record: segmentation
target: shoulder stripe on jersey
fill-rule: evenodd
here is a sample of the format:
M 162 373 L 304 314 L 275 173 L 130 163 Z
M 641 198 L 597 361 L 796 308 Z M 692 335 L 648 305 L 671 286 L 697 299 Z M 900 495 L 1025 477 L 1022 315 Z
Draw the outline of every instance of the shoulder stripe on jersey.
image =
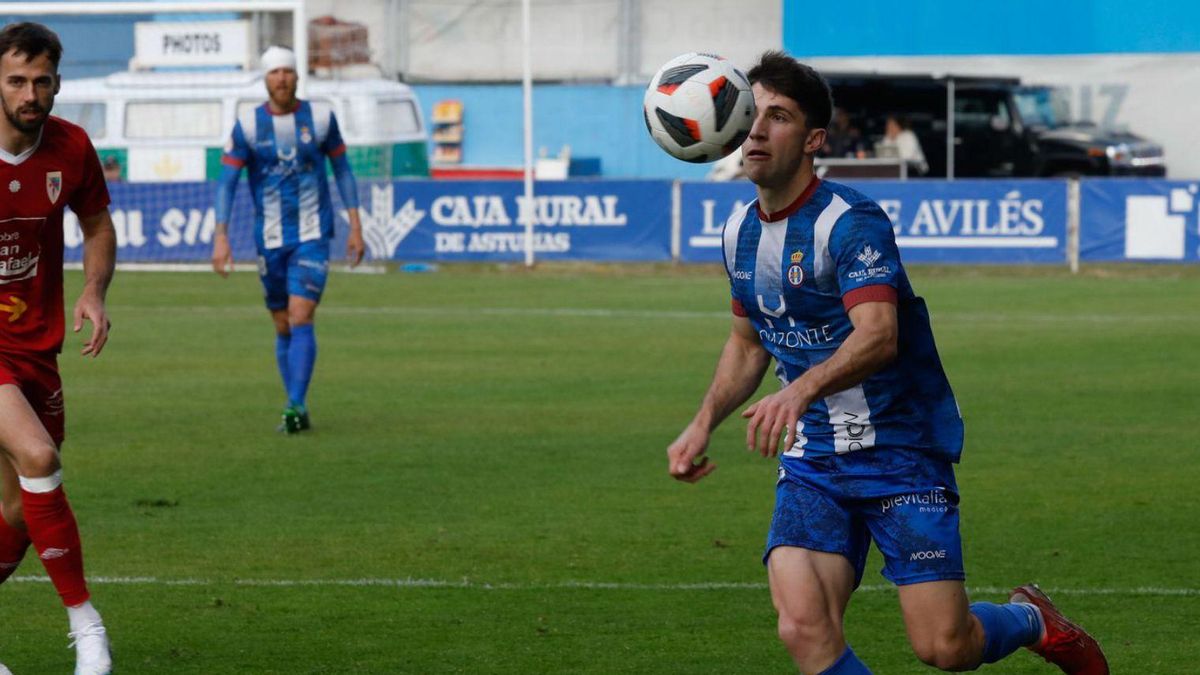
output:
M 783 273 L 782 264 L 784 247 L 787 231 L 787 220 L 770 223 L 762 223 L 756 254 L 754 278 L 754 288 L 758 297 L 759 309 L 765 313 L 777 317 L 781 316 L 785 309 L 782 278 Z
M 738 239 L 741 228 L 745 221 L 748 211 L 755 202 L 751 202 L 732 214 L 726 222 L 723 231 L 723 243 L 725 264 L 728 275 L 732 278 L 735 263 Z
M 244 138 L 247 144 L 252 146 L 257 140 L 257 117 L 258 107 L 247 110 L 243 110 L 238 116 L 238 122 L 241 126 Z
M 310 102 L 310 108 L 315 132 L 316 142 L 318 146 L 323 145 L 328 135 L 331 125 L 331 121 L 333 113 L 332 107 L 328 103 L 317 101 L 319 102 Z
M 814 226 L 814 277 L 819 281 L 825 276 L 835 274 L 834 264 L 829 249 L 829 241 L 833 228 L 841 217 L 851 208 L 849 204 L 837 194 L 833 194 L 831 202 L 821 213 L 816 220 Z

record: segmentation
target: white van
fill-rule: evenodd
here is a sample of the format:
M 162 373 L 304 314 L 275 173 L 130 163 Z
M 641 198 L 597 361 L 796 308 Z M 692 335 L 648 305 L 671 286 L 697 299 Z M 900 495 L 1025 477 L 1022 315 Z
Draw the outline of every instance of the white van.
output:
M 214 181 L 219 175 L 222 150 L 229 138 L 238 112 L 260 105 L 267 99 L 262 73 L 239 71 L 219 72 L 120 72 L 101 78 L 64 80 L 52 113 L 82 126 L 92 139 L 110 178 L 138 182 Z M 359 178 L 428 177 L 427 130 L 416 95 L 407 85 L 384 79 L 320 80 L 306 77 L 301 98 L 329 103 L 337 116 L 352 167 Z

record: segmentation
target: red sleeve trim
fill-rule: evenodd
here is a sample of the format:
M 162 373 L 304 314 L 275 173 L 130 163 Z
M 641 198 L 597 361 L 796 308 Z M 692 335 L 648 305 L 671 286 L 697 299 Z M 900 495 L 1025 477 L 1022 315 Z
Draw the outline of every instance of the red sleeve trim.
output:
M 731 310 L 734 315 L 740 317 L 744 318 L 748 316 L 748 315 L 744 307 L 740 301 L 734 298 L 735 299 L 731 299 Z
M 332 158 L 340 156 L 345 153 L 347 149 L 345 144 L 342 144 L 329 151 L 328 156 Z
M 222 155 L 222 164 L 236 168 L 241 168 L 245 165 L 244 161 L 232 156 L 228 155 Z
M 847 311 L 859 304 L 870 302 L 886 302 L 894 305 L 898 304 L 898 294 L 894 287 L 884 284 L 878 284 L 861 287 L 850 291 L 843 296 L 843 305 Z

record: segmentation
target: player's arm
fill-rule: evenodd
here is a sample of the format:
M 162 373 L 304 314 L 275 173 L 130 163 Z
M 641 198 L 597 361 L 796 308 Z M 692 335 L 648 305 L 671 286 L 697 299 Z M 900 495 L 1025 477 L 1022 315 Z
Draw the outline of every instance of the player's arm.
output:
M 239 121 L 235 126 L 231 136 L 230 143 L 222 157 L 222 169 L 217 181 L 217 188 L 215 198 L 215 225 L 211 261 L 214 271 L 226 278 L 232 266 L 232 253 L 228 235 L 228 230 L 232 209 L 241 172 L 248 159 L 250 151 Z
M 116 254 L 116 235 L 109 211 L 104 209 L 94 215 L 80 218 L 80 226 L 84 239 L 83 262 L 85 281 L 82 292 L 74 308 L 73 332 L 80 332 L 85 319 L 93 324 L 92 333 L 80 352 L 84 355 L 98 356 L 106 343 L 110 326 L 105 309 L 106 293 L 113 276 Z
M 743 412 L 743 417 L 749 418 L 747 429 L 747 448 L 756 449 L 765 456 L 775 456 L 779 440 L 785 428 L 787 432 L 783 447 L 789 449 L 795 440 L 797 421 L 813 401 L 855 386 L 893 361 L 898 351 L 898 321 L 894 290 L 890 286 L 868 287 L 878 290 L 883 299 L 855 304 L 847 311 L 854 329 L 829 359 L 809 369 L 786 387 L 756 402 Z
M 347 155 L 345 143 L 341 138 L 336 116 L 330 113 L 330 126 L 325 149 L 331 163 L 335 181 L 341 200 L 346 209 L 350 230 L 347 240 L 347 257 L 352 267 L 357 266 L 363 258 L 365 251 L 361 225 L 357 184 Z
M 715 469 L 715 465 L 709 463 L 705 454 L 712 431 L 730 414 L 756 391 L 770 360 L 770 356 L 760 342 L 757 334 L 747 317 L 734 316 L 731 331 L 722 351 L 711 383 L 698 411 L 692 421 L 668 449 L 669 472 L 676 479 L 688 482 L 696 482 Z

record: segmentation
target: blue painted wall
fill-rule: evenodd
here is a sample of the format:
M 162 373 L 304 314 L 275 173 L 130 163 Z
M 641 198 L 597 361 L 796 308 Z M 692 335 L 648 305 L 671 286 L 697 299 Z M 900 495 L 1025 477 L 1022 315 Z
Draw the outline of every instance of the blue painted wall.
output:
M 63 77 L 73 79 L 102 76 L 113 72 L 126 70 L 134 51 L 134 22 L 150 19 L 149 15 L 101 16 L 49 16 L 41 17 L 0 15 L 0 25 L 21 21 L 35 21 L 44 24 L 57 33 L 63 45 L 64 51 L 59 71 Z
M 812 56 L 967 55 L 994 54 L 1019 55 L 1166 52 L 1200 52 L 1200 3 L 1195 0 L 1150 0 L 1133 4 L 1128 0 L 1008 0 L 1004 2 L 953 2 L 946 0 L 857 0 L 851 17 L 800 0 L 783 0 L 784 48 L 797 57 Z
M 564 145 L 569 145 L 573 158 L 600 157 L 603 176 L 610 177 L 702 178 L 707 172 L 709 165 L 696 165 L 676 160 L 657 147 L 647 133 L 642 115 L 643 86 L 575 85 L 535 85 L 533 94 L 534 156 L 544 146 L 550 156 L 556 156 Z M 427 121 L 431 118 L 432 105 L 443 99 L 460 99 L 464 105 L 464 123 L 463 164 L 472 166 L 515 167 L 523 164 L 523 106 L 521 86 L 514 84 L 490 85 L 415 85 Z

